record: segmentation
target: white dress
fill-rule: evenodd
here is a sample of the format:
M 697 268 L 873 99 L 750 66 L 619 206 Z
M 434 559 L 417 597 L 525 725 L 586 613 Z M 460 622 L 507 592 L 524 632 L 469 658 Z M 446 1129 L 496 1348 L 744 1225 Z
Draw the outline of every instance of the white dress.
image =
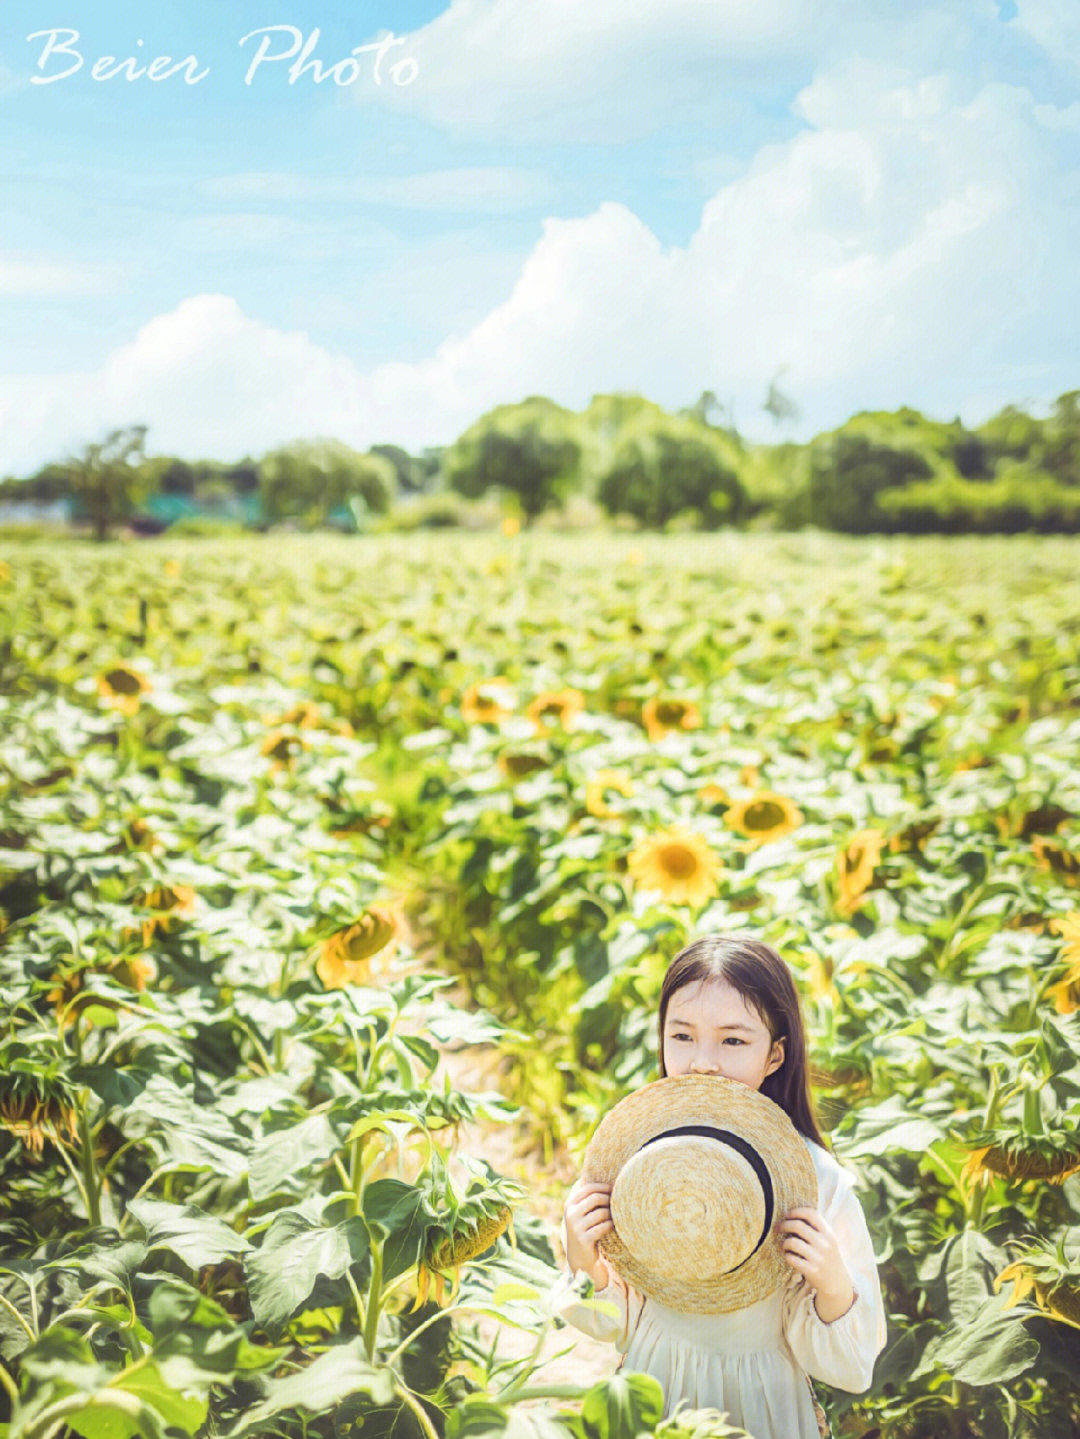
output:
M 615 1314 L 590 1308 L 581 1299 L 588 1278 L 580 1271 L 562 1276 L 552 1296 L 555 1313 L 592 1338 L 613 1341 L 622 1356 L 619 1367 L 628 1372 L 645 1372 L 660 1380 L 665 1392 L 665 1417 L 685 1398 L 691 1408 L 715 1407 L 756 1439 L 820 1439 L 809 1376 L 849 1392 L 863 1392 L 871 1385 L 875 1359 L 886 1343 L 886 1324 L 875 1255 L 852 1175 L 824 1148 L 805 1138 L 816 1169 L 819 1189 L 817 1208 L 834 1231 L 856 1293 L 848 1312 L 826 1324 L 814 1308 L 815 1289 L 793 1269 L 784 1286 L 757 1303 L 726 1314 L 704 1315 L 676 1311 L 646 1297 L 609 1269 L 609 1281 L 593 1297 L 615 1307 Z

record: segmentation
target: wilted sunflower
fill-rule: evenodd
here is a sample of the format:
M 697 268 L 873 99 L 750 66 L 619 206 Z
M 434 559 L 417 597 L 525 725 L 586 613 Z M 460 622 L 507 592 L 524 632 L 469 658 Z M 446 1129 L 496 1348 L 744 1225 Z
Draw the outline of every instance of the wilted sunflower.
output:
M 585 801 L 587 811 L 596 818 L 610 818 L 614 812 L 607 802 L 605 796 L 608 791 L 615 792 L 625 798 L 630 798 L 633 793 L 633 785 L 628 775 L 623 771 L 604 769 L 598 771 L 586 782 Z
M 58 1147 L 63 1144 L 65 1135 L 73 1142 L 77 1137 L 77 1117 L 74 1110 L 53 1096 L 43 1096 L 21 1093 L 9 1093 L 0 1097 L 0 1128 L 5 1129 L 24 1144 L 29 1153 L 36 1156 L 41 1154 L 46 1138 Z
M 420 1309 L 427 1300 L 433 1274 L 437 1301 L 441 1304 L 444 1298 L 445 1286 L 444 1275 L 446 1271 L 453 1271 L 454 1276 L 451 1301 L 459 1284 L 461 1267 L 470 1260 L 485 1252 L 511 1224 L 512 1208 L 503 1205 L 495 1214 L 482 1216 L 473 1228 L 450 1235 L 443 1235 L 429 1245 L 417 1269 L 418 1293 L 413 1309 Z
M 650 740 L 656 741 L 674 730 L 691 730 L 701 727 L 702 721 L 700 713 L 693 701 L 676 697 L 666 698 L 653 697 L 643 706 L 641 718 Z
M 375 954 L 385 951 L 387 955 L 392 954 L 404 931 L 404 925 L 400 907 L 387 903 L 376 903 L 369 906 L 356 923 L 335 933 L 322 942 L 315 970 L 326 988 L 338 989 L 350 984 L 364 984 L 370 976 L 370 961 Z
M 770 791 L 758 791 L 746 800 L 736 802 L 724 813 L 724 820 L 727 825 L 749 836 L 755 844 L 761 844 L 783 837 L 800 826 L 804 816 L 791 800 L 784 796 Z
M 156 933 L 167 933 L 173 928 L 177 920 L 187 918 L 195 912 L 197 905 L 197 897 L 194 889 L 184 885 L 161 885 L 139 892 L 133 901 L 136 906 L 153 911 L 151 915 L 141 921 L 142 944 L 148 946 Z M 122 932 L 125 939 L 131 938 L 137 931 L 126 927 Z
M 659 891 L 666 901 L 700 907 L 713 895 L 721 863 L 700 835 L 675 827 L 646 838 L 635 847 L 628 860 L 628 869 L 636 885 L 642 889 Z
M 147 679 L 141 674 L 127 666 L 118 666 L 98 676 L 97 681 L 98 691 L 108 706 L 128 715 L 134 715 L 139 708 L 141 696 L 150 691 L 152 687 Z
M 307 743 L 298 736 L 288 734 L 283 731 L 274 731 L 260 744 L 260 753 L 270 759 L 272 769 L 292 768 L 297 754 L 307 747 Z
M 569 732 L 574 726 L 576 715 L 585 709 L 585 699 L 581 692 L 571 687 L 557 692 L 547 692 L 539 694 L 529 705 L 526 712 L 540 734 L 545 734 L 555 725 Z
M 1080 885 L 1080 856 L 1049 840 L 1041 837 L 1035 837 L 1031 843 L 1040 868 L 1054 873 L 1068 885 Z
M 961 1172 L 965 1181 L 986 1184 L 992 1175 L 998 1175 L 1019 1181 L 1035 1180 L 1059 1186 L 1074 1173 L 1080 1172 L 1080 1148 L 1075 1147 L 1049 1156 L 1036 1150 L 1017 1150 L 998 1145 L 990 1145 L 972 1150 Z
M 511 697 L 507 681 L 499 676 L 491 680 L 474 683 L 465 690 L 461 700 L 462 717 L 469 723 L 496 723 L 512 712 L 509 703 Z
M 1033 1289 L 1038 1307 L 1054 1318 L 1080 1328 L 1080 1291 L 1065 1283 L 1042 1282 L 1037 1269 L 1028 1261 L 1021 1259 L 1009 1264 L 993 1281 L 994 1292 L 999 1292 L 1003 1284 L 1012 1281 L 1014 1290 L 1004 1308 L 1009 1309 L 1024 1299 Z
M 882 831 L 875 829 L 868 829 L 855 834 L 838 857 L 837 868 L 839 887 L 839 896 L 836 907 L 841 914 L 850 916 L 862 905 L 866 891 L 872 884 L 876 867 L 885 843 L 885 837 Z

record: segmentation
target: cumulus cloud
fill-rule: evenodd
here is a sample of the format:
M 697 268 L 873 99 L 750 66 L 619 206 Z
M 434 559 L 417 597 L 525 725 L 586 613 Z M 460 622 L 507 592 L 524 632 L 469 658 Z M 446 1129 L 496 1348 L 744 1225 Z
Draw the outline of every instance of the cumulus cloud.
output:
M 299 334 L 270 329 L 225 296 L 199 296 L 151 322 L 96 375 L 4 388 L 11 434 L 18 417 L 24 454 L 47 459 L 65 427 L 145 421 L 155 450 L 231 457 L 301 435 L 332 434 L 359 446 L 390 440 L 414 447 L 449 441 L 488 407 L 539 392 L 578 408 L 597 392 L 634 389 L 670 406 L 690 403 L 706 387 L 735 402 L 737 421 L 755 438 L 766 433 L 761 407 L 769 380 L 784 365 L 784 387 L 802 408 L 806 433 L 838 423 L 855 409 L 910 404 L 975 421 L 1007 400 L 1047 399 L 1076 382 L 1072 319 L 1080 302 L 1080 280 L 1073 259 L 1080 195 L 1062 184 L 1074 168 L 1071 112 L 1036 103 L 1026 89 L 993 83 L 960 104 L 946 80 L 854 63 L 815 78 L 796 102 L 806 127 L 789 141 L 762 149 L 746 173 L 718 188 L 687 246 L 666 246 L 629 208 L 611 202 L 577 219 L 549 219 L 505 301 L 419 363 L 388 363 L 366 371 Z

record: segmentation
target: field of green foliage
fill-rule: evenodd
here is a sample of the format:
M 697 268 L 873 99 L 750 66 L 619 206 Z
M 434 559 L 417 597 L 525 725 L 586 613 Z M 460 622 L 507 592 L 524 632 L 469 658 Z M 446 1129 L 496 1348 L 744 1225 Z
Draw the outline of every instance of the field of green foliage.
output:
M 217 1436 L 586 1439 L 734 1434 L 715 1414 L 662 1421 L 656 1383 L 624 1373 L 586 1389 L 537 1381 L 535 1357 L 574 1340 L 546 1307 L 558 1260 L 532 1194 L 457 1142 L 461 1125 L 506 1122 L 531 1143 L 538 1192 L 557 1160 L 575 1163 L 599 1114 L 655 1073 L 654 1006 L 665 962 L 694 932 L 748 927 L 777 945 L 796 972 L 808 1021 L 818 1114 L 839 1158 L 854 1170 L 880 1264 L 890 1338 L 866 1395 L 820 1391 L 838 1439 L 1063 1439 L 1080 1431 L 1080 541 L 1065 538 L 861 539 L 822 535 L 470 535 L 0 544 L 0 1424 L 1 1439 Z M 444 1077 L 439 1053 L 460 1044 L 498 1051 L 501 1093 L 463 1093 Z

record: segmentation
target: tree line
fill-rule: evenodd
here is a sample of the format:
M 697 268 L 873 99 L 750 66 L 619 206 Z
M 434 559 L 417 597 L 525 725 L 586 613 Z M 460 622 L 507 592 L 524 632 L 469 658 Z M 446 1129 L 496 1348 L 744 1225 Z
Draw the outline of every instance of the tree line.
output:
M 710 391 L 687 409 L 671 412 L 638 395 L 598 395 L 579 413 L 540 396 L 497 407 L 477 420 L 452 445 L 414 455 L 394 445 L 376 445 L 363 454 L 336 440 L 298 441 L 233 464 L 147 455 L 145 426 L 124 427 L 29 476 L 0 482 L 0 501 L 64 502 L 74 520 L 103 538 L 121 524 L 138 529 L 295 526 L 351 529 L 468 524 L 478 511 L 514 515 L 523 524 L 570 513 L 646 528 L 715 529 L 725 525 L 794 528 L 810 525 L 851 533 L 1080 531 L 1080 389 L 1060 395 L 1046 419 L 1009 405 L 979 427 L 930 419 L 914 409 L 856 414 L 843 425 L 803 443 L 751 444 L 740 435 Z M 766 408 L 777 418 L 791 418 L 791 404 L 773 385 Z

